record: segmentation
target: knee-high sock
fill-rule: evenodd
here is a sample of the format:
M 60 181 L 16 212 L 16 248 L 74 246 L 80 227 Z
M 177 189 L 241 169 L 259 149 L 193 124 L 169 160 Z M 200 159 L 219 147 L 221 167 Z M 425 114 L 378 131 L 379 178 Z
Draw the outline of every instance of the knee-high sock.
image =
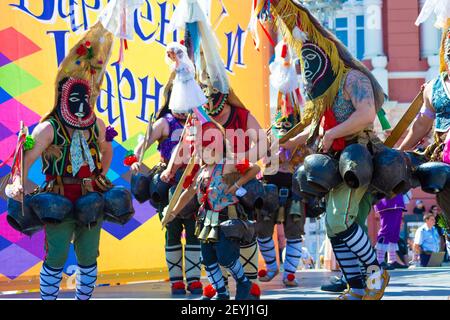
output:
M 42 266 L 40 273 L 40 294 L 42 300 L 56 300 L 59 292 L 61 280 L 62 280 L 62 276 L 63 268 L 57 269 L 52 268 L 48 266 L 44 263 Z
M 381 264 L 382 263 L 385 261 L 385 256 L 388 249 L 388 245 L 386 244 L 377 243 L 376 246 L 377 261 Z
M 342 240 L 337 237 L 330 238 L 330 239 L 336 259 L 338 262 L 345 279 L 351 288 L 360 289 L 365 288 L 365 278 L 361 272 L 361 269 L 357 257 L 346 245 Z
M 201 253 L 200 245 L 186 245 L 184 254 L 185 266 L 185 272 L 187 283 L 189 284 L 192 282 L 200 280 L 201 272 L 201 266 L 200 251 Z
M 249 281 L 245 274 L 243 267 L 239 260 L 239 259 L 234 260 L 231 264 L 224 266 L 230 273 L 233 277 L 237 283 L 242 283 L 248 281 Z
M 207 265 L 205 267 L 206 273 L 209 281 L 215 290 L 220 293 L 226 292 L 226 289 L 224 280 L 221 269 L 217 263 L 213 263 L 215 264 Z
M 364 265 L 367 268 L 373 265 L 379 266 L 379 265 L 375 251 L 371 245 L 370 241 L 367 235 L 363 230 L 358 224 L 354 223 L 351 227 L 339 236 L 345 243 L 347 246 L 357 257 Z
M 265 262 L 267 270 L 271 271 L 275 271 L 279 268 L 278 267 L 276 259 L 276 254 L 274 242 L 272 238 L 270 237 L 266 237 L 268 238 L 257 238 L 260 250 Z
M 220 269 L 222 273 L 223 279 L 226 287 L 227 285 L 228 287 L 229 281 L 228 282 L 229 277 L 229 273 L 228 271 L 225 267 L 221 266 L 220 265 Z
M 300 239 L 288 239 L 286 242 L 286 249 L 284 265 L 284 279 L 289 273 L 295 274 L 296 271 L 302 254 L 302 240 Z
M 396 253 L 398 249 L 398 244 L 396 243 L 389 243 L 388 258 L 388 263 L 393 263 L 397 261 L 397 253 Z
M 97 281 L 97 264 L 86 267 L 78 266 L 76 277 L 76 300 L 89 300 L 91 297 L 94 290 L 96 279 Z
M 258 273 L 258 246 L 256 240 L 248 245 L 242 245 L 240 248 L 240 261 L 244 269 L 245 276 L 251 280 L 256 280 Z
M 182 264 L 182 248 L 181 243 L 180 245 L 168 246 L 167 245 L 165 249 L 166 257 L 166 261 L 168 268 L 170 280 L 171 283 L 180 282 L 178 281 L 183 281 Z

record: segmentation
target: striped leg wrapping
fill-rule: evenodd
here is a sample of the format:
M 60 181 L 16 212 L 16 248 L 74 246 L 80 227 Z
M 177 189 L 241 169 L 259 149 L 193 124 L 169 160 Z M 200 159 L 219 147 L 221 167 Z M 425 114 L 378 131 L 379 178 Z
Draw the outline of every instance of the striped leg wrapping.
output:
M 201 274 L 201 250 L 200 245 L 186 245 L 184 254 L 185 268 L 185 272 L 187 283 L 189 284 L 195 281 L 199 281 Z
M 284 277 L 288 277 L 286 276 L 291 273 L 295 274 L 302 255 L 302 240 L 300 239 L 296 239 L 294 240 L 287 240 L 286 243 L 286 251 L 284 265 Z
M 359 264 L 358 260 L 355 254 L 348 248 L 344 242 L 337 238 L 331 238 L 331 242 L 336 259 L 338 261 L 339 265 L 347 283 L 353 288 L 365 288 L 365 282 L 363 274 L 361 272 L 361 268 Z
M 276 271 L 278 268 L 276 258 L 276 254 L 274 242 L 272 238 L 270 237 L 266 237 L 268 238 L 257 238 L 257 239 L 261 254 L 263 257 L 268 271 Z
M 217 263 L 216 263 L 209 265 L 205 266 L 207 277 L 209 281 L 213 287 L 217 292 L 221 292 L 224 291 L 225 285 L 225 284 L 221 269 Z
M 44 263 L 41 269 L 40 274 L 40 294 L 42 300 L 56 300 L 59 292 L 61 280 L 62 280 L 62 276 L 63 268 L 59 269 L 54 269 L 49 267 Z
M 230 273 L 233 277 L 237 283 L 240 283 L 248 281 L 248 279 L 245 275 L 244 269 L 239 259 L 238 259 L 234 261 L 229 265 L 225 266 L 225 267 Z
M 166 246 L 165 250 L 166 256 L 166 261 L 168 268 L 170 280 L 171 284 L 172 283 L 180 281 L 183 281 L 182 264 L 182 246 L 180 245 L 177 245 L 173 246 Z
M 367 268 L 373 265 L 379 265 L 375 251 L 371 244 L 369 239 L 367 235 L 360 226 L 355 223 L 349 229 L 350 233 L 348 236 L 344 236 L 342 239 L 350 250 L 353 252 L 364 265 Z
M 76 277 L 76 300 L 89 300 L 91 297 L 94 290 L 95 285 L 97 278 L 97 264 L 87 267 L 78 266 Z
M 251 280 L 256 280 L 258 275 L 258 246 L 256 240 L 252 243 L 247 245 L 242 245 L 240 248 L 240 261 L 244 269 L 245 276 Z

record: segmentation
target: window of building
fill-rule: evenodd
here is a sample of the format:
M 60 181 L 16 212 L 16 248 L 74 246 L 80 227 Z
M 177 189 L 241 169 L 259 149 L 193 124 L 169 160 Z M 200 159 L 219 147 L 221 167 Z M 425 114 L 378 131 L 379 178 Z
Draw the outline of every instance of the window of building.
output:
M 362 60 L 364 56 L 364 40 L 365 42 L 364 33 L 364 16 L 362 15 L 358 15 L 360 16 L 356 16 L 356 55 L 357 59 Z
M 348 18 L 336 18 L 336 35 L 339 40 L 347 46 L 348 46 Z

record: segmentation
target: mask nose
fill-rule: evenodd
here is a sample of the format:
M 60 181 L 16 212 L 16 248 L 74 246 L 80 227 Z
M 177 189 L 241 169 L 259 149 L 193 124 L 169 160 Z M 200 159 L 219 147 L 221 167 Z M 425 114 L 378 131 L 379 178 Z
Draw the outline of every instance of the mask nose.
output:
M 76 116 L 81 118 L 85 116 L 84 107 L 84 103 L 82 102 L 79 107 L 79 109 L 77 113 L 75 113 Z

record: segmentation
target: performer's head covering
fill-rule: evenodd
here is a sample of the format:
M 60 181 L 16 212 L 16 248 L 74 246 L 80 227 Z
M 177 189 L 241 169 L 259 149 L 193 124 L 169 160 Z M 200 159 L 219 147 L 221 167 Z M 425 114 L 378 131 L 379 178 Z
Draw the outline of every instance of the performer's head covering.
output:
M 106 68 L 111 55 L 114 36 L 126 39 L 132 39 L 133 28 L 123 29 L 128 26 L 135 9 L 142 4 L 144 0 L 111 0 L 102 11 L 97 22 L 89 29 L 69 52 L 60 65 L 57 74 L 55 84 L 55 100 L 53 109 L 40 120 L 44 121 L 57 114 L 63 124 L 74 129 L 87 129 L 94 125 L 96 121 L 94 107 L 99 95 Z
M 277 105 L 277 109 L 272 127 L 272 133 L 274 137 L 281 138 L 300 121 L 300 105 L 302 100 L 300 94 L 299 83 L 295 66 L 290 50 L 286 42 L 284 40 L 279 42 L 275 48 L 275 60 L 269 65 L 270 73 L 270 83 L 272 87 L 278 91 Z
M 433 12 L 436 16 L 436 20 L 434 26 L 443 30 L 440 51 L 440 73 L 445 72 L 450 73 L 450 0 L 427 0 L 424 4 L 422 9 L 415 23 L 417 26 L 426 21 L 430 16 Z
M 170 24 L 171 31 L 178 28 L 185 30 L 185 43 L 189 55 L 192 61 L 194 61 L 199 82 L 203 84 L 205 94 L 209 101 L 207 109 L 207 113 L 213 116 L 219 114 L 223 109 L 225 103 L 243 107 L 242 103 L 230 87 L 227 73 L 219 53 L 217 40 L 214 34 L 211 26 L 197 0 L 180 0 L 178 5 L 172 16 Z
M 376 111 L 380 109 L 384 101 L 384 94 L 381 87 L 369 70 L 363 64 L 353 57 L 343 44 L 329 31 L 325 29 L 313 15 L 303 6 L 291 0 L 280 0 L 278 6 L 272 6 L 276 18 L 275 22 L 281 31 L 290 47 L 294 50 L 301 60 L 302 74 L 305 84 L 305 90 L 308 99 L 305 105 L 305 112 L 302 120 L 306 123 L 312 120 L 316 123 L 320 120 L 326 109 L 332 106 L 343 78 L 349 70 L 354 69 L 361 71 L 370 79 L 374 91 Z

